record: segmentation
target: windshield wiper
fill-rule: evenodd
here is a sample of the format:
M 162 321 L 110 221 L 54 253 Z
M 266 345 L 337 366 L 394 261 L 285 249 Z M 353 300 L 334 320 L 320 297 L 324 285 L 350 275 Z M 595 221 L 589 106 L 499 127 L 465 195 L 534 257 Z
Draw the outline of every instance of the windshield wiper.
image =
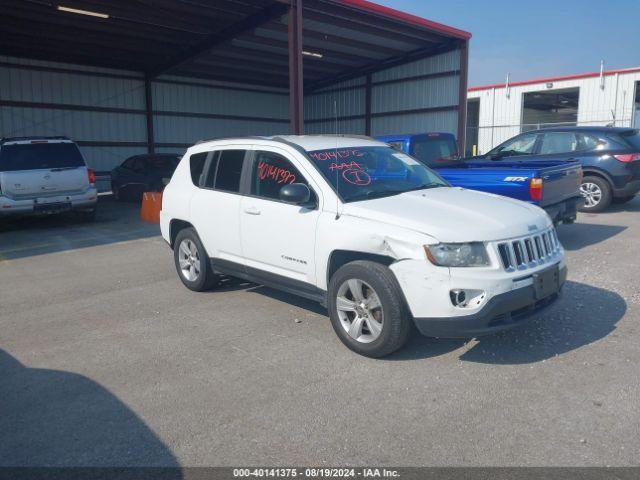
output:
M 421 190 L 425 189 L 436 188 L 444 186 L 443 184 L 434 182 L 434 183 L 425 184 L 411 188 L 407 190 L 405 190 L 405 192 Z
M 399 190 L 372 191 L 362 194 L 354 196 L 349 198 L 349 201 L 353 201 L 380 198 L 397 195 L 408 192 L 413 191 L 425 189 L 441 187 L 443 185 L 439 183 L 430 183 L 407 189 Z

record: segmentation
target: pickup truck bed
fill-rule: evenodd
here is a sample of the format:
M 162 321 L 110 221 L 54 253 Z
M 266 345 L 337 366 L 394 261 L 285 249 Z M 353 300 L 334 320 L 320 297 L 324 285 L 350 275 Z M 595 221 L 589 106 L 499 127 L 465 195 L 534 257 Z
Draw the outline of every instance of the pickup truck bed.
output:
M 555 223 L 572 223 L 576 218 L 578 205 L 583 201 L 580 192 L 582 173 L 581 165 L 577 162 L 550 162 L 502 161 L 498 163 L 487 160 L 473 160 L 469 161 L 457 160 L 457 148 L 454 135 L 446 133 L 431 133 L 425 134 L 385 136 L 379 139 L 406 153 L 410 154 L 434 170 L 452 185 L 475 190 L 501 195 L 534 204 L 544 209 Z

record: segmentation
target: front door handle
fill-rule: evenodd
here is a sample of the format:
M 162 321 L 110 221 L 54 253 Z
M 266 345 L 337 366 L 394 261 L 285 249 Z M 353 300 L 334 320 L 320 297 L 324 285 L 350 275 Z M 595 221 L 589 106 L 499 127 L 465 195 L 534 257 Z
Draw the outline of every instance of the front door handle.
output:
M 257 209 L 258 208 L 252 206 L 245 209 L 244 212 L 251 215 L 260 215 L 261 213 L 261 211 Z

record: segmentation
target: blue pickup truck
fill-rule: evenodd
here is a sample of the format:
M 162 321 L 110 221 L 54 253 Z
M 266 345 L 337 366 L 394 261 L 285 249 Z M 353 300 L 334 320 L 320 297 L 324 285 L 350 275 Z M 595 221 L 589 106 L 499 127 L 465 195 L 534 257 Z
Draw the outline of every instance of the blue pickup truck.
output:
M 380 136 L 376 138 L 397 149 L 412 156 L 434 170 L 452 185 L 502 195 L 535 204 L 544 209 L 555 223 L 573 223 L 577 215 L 577 208 L 583 201 L 580 191 L 582 175 L 581 165 L 577 162 L 549 162 L 503 161 L 498 164 L 488 160 L 463 161 L 459 159 L 456 139 L 452 134 L 432 132 L 432 133 Z

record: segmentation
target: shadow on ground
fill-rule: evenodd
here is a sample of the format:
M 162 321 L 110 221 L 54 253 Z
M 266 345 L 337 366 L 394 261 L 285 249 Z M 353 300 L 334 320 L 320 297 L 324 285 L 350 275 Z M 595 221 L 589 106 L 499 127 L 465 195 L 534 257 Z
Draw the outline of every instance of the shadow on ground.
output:
M 88 467 L 143 466 L 172 467 L 163 473 L 162 478 L 178 479 L 182 477 L 177 459 L 170 450 L 139 417 L 114 395 L 95 382 L 81 375 L 68 372 L 27 367 L 0 348 L 0 466 L 33 467 L 37 466 L 60 467 Z
M 602 339 L 615 330 L 617 322 L 624 316 L 627 307 L 623 297 L 611 291 L 572 281 L 568 281 L 563 288 L 563 295 L 555 304 L 531 318 L 531 322 L 512 330 L 484 337 L 479 337 L 473 346 L 461 354 L 460 359 L 464 361 L 494 364 L 521 364 L 538 362 L 579 348 Z M 431 357 L 453 351 L 465 345 L 467 340 L 434 339 L 416 335 L 407 347 L 387 358 L 391 360 L 410 360 Z
M 588 246 L 603 242 L 627 229 L 629 227 L 614 225 L 607 225 L 584 223 L 575 223 L 570 225 L 562 225 L 557 228 L 558 237 L 561 243 L 566 250 L 571 251 L 579 250 Z
M 0 259 L 15 259 L 44 254 L 157 236 L 160 232 L 158 225 L 145 222 L 140 219 L 140 205 L 136 203 L 117 202 L 109 195 L 99 196 L 96 220 L 92 222 L 84 222 L 72 212 L 60 215 L 40 216 L 7 217 L 0 220 Z
M 509 331 L 478 338 L 473 347 L 465 351 L 460 358 L 465 361 L 496 364 L 514 364 L 533 363 L 554 357 L 597 341 L 605 337 L 615 330 L 617 322 L 624 316 L 627 308 L 625 300 L 615 292 L 568 280 L 564 285 L 561 298 L 551 306 L 530 318 L 528 323 Z M 429 358 L 449 353 L 463 347 L 470 339 L 439 339 L 425 337 L 416 332 L 406 347 L 384 359 L 394 361 L 402 361 Z M 327 316 L 327 310 L 318 303 L 283 292 L 262 286 L 233 279 L 229 279 L 225 289 L 244 289 L 309 311 L 318 315 Z

